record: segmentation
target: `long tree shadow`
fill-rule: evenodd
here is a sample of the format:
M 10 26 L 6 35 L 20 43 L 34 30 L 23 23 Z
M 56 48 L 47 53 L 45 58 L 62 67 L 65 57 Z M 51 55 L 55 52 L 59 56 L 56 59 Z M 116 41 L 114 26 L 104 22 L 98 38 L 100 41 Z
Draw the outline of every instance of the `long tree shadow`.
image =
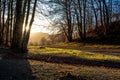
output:
M 58 63 L 63 64 L 63 63 L 67 64 L 76 65 L 80 65 L 95 66 L 100 66 L 114 68 L 120 68 L 120 61 L 105 60 L 93 60 L 85 59 L 73 56 L 59 56 L 53 55 L 39 54 L 35 55 L 37 54 L 33 55 L 31 55 L 26 58 L 31 59 L 38 60 L 47 62 Z
M 21 59 L 9 58 L 9 55 L 13 55 L 15 53 L 11 53 L 13 52 L 9 49 L 0 48 L 0 80 L 34 80 L 35 78 L 36 77 L 32 76 L 32 74 L 29 62 L 25 59 Z
M 61 80 L 88 80 L 81 77 L 72 75 L 69 73 L 67 75 L 59 78 Z

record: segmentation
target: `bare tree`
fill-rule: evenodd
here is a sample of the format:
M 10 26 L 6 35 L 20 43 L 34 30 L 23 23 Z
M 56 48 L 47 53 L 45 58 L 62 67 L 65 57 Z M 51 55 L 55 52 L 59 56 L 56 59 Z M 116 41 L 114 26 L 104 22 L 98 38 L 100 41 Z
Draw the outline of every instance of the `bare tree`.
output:
M 21 50 L 21 46 L 22 32 L 22 24 L 23 26 L 22 21 L 22 17 L 21 19 L 22 15 L 22 6 L 23 0 L 17 0 L 16 5 L 16 16 L 15 14 L 16 20 L 15 25 L 13 31 L 13 38 L 11 47 L 12 49 L 16 49 Z M 18 37 L 18 35 L 19 35 L 19 36 Z
M 0 1 L 0 46 L 2 43 L 2 30 L 1 19 L 2 19 L 1 16 L 1 10 L 2 12 L 1 7 L 1 0 Z
M 24 43 L 22 47 L 23 47 L 23 51 L 27 50 L 27 47 L 29 39 L 31 28 L 34 20 L 36 8 L 37 4 L 37 0 L 35 0 L 33 8 L 32 16 L 28 27 L 28 31 L 26 32 L 25 39 Z
M 10 38 L 9 34 L 10 24 L 10 0 L 8 0 L 8 11 L 7 18 L 6 31 L 6 37 L 5 46 L 8 47 L 9 45 Z

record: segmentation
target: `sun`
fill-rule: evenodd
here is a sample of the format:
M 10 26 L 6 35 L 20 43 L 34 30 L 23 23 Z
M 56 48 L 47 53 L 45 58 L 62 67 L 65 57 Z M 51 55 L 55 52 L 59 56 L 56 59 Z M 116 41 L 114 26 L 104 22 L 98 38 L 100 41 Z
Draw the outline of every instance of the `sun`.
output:
M 33 25 L 31 28 L 31 33 L 36 33 L 41 32 L 46 33 L 50 33 L 50 31 L 43 26 L 39 26 Z

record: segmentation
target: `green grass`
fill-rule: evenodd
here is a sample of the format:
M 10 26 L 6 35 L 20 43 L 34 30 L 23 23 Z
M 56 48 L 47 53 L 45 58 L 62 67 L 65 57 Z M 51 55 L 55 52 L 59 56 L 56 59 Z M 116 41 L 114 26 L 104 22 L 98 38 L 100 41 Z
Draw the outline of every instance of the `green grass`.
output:
M 38 61 L 33 61 L 35 60 L 31 61 L 30 62 L 31 67 L 32 65 L 31 69 L 34 76 L 38 79 L 48 80 L 52 80 L 57 79 L 63 77 L 67 75 L 67 73 L 70 73 L 75 76 L 79 76 L 83 79 L 88 80 L 120 80 L 120 69 L 116 68 L 108 68 L 104 66 L 103 65 L 98 67 L 99 66 L 79 65 L 81 66 L 77 65 L 69 65 L 62 63 L 64 64 L 49 63 Z M 108 60 L 113 61 L 113 63 L 108 63 L 111 64 L 113 64 L 114 66 L 114 60 L 115 62 L 120 61 L 120 57 L 118 56 L 107 55 L 95 53 L 82 51 L 80 50 L 67 49 L 55 48 L 49 48 L 47 47 L 43 49 L 40 49 L 40 46 L 29 46 L 29 53 L 32 54 L 39 56 L 37 54 L 55 55 L 64 56 L 64 57 L 66 56 L 70 56 L 86 59 L 91 61 L 91 60 L 95 61 L 94 60 L 100 61 L 101 64 L 102 60 Z
M 102 54 L 100 54 L 96 53 L 98 54 L 95 53 L 82 51 L 80 50 L 65 49 L 57 48 L 48 48 L 40 49 L 39 46 L 29 46 L 29 53 L 36 54 L 44 54 L 53 55 L 68 56 L 74 56 L 80 58 L 91 60 L 120 60 L 120 57 L 118 56 L 108 55 Z
M 66 43 L 60 43 L 52 45 L 51 47 L 60 47 L 67 48 L 71 48 L 75 49 L 73 48 L 80 49 L 78 48 L 83 49 L 120 49 L 120 45 L 109 45 L 95 44 L 86 44 L 74 42 L 70 43 L 64 42 Z

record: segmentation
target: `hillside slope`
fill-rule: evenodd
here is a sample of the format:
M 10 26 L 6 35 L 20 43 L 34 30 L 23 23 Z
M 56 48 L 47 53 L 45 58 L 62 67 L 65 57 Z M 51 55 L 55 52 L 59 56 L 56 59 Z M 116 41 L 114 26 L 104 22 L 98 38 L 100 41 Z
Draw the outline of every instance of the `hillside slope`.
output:
M 48 39 L 49 35 L 48 33 L 38 32 L 36 33 L 34 33 L 30 34 L 29 44 L 30 43 L 40 43 L 40 40 L 44 37 L 46 39 Z

